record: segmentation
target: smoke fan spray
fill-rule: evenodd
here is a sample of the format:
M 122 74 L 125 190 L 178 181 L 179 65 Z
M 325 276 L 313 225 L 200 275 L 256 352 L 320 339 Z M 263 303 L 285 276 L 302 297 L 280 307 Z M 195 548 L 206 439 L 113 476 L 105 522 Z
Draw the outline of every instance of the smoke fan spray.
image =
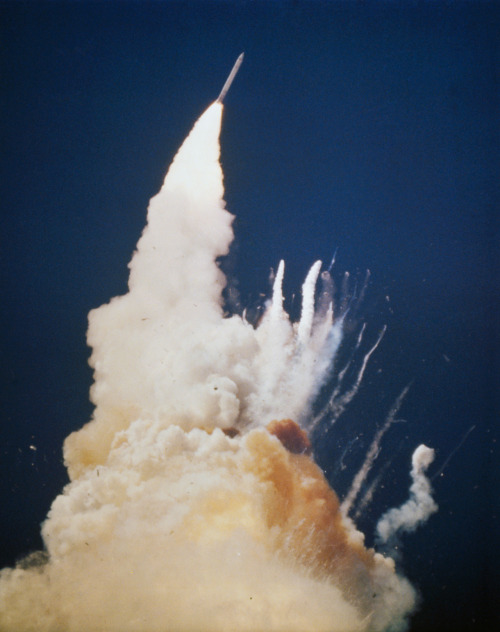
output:
M 304 283 L 301 322 L 292 323 L 283 308 L 282 283 L 285 264 L 279 265 L 272 298 L 257 328 L 238 315 L 224 318 L 221 299 L 225 280 L 215 260 L 228 252 L 232 237 L 232 216 L 225 210 L 219 152 L 219 136 L 223 104 L 218 100 L 200 117 L 172 163 L 160 192 L 150 202 L 147 224 L 130 264 L 129 292 L 90 312 L 88 337 L 95 380 L 90 393 L 95 409 L 91 422 L 65 440 L 64 455 L 71 481 L 55 500 L 41 531 L 47 551 L 27 557 L 16 569 L 4 569 L 0 576 L 0 630 L 13 632 L 174 631 L 361 631 L 404 630 L 416 597 L 410 584 L 395 572 L 394 561 L 364 547 L 363 536 L 340 510 L 338 499 L 309 454 L 306 430 L 312 401 L 326 377 L 342 337 L 342 318 L 334 320 L 331 299 L 323 297 L 316 308 L 314 298 L 321 262 L 314 264 Z

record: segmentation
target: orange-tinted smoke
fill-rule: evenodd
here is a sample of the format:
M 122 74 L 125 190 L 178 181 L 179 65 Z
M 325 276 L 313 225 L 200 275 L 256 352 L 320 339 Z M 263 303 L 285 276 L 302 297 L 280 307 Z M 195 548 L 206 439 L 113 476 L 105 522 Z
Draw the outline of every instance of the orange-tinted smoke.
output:
M 283 556 L 294 558 L 317 578 L 329 579 L 341 587 L 346 596 L 354 594 L 364 597 L 371 589 L 372 583 L 370 573 L 375 564 L 373 550 L 365 548 L 361 538 L 355 537 L 347 526 L 341 513 L 338 497 L 325 478 L 322 472 L 309 455 L 311 447 L 307 434 L 291 420 L 272 421 L 268 427 L 269 433 L 261 432 L 248 436 L 247 447 L 252 457 L 247 460 L 246 466 L 267 488 L 264 498 L 264 509 L 268 528 L 276 531 L 276 547 Z M 273 439 L 272 435 L 276 436 L 282 445 Z

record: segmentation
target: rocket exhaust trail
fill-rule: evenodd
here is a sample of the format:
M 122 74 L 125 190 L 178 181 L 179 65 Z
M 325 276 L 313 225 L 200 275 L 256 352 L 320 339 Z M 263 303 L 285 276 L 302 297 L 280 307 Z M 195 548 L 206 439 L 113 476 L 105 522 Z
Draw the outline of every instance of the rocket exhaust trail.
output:
M 223 87 L 216 101 L 217 102 L 222 103 L 236 75 L 243 61 L 244 57 L 244 53 L 241 53 L 237 59 Z

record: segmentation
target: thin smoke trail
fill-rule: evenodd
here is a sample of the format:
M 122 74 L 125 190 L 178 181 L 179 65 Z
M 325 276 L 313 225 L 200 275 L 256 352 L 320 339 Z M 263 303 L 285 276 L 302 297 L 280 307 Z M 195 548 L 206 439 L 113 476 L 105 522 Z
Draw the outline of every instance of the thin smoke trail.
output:
M 364 356 L 354 382 L 348 390 L 342 392 L 342 384 L 346 373 L 352 361 L 353 356 L 361 344 L 365 328 L 365 324 L 363 324 L 353 351 L 349 360 L 345 367 L 339 373 L 337 380 L 337 384 L 328 402 L 317 416 L 313 420 L 310 427 L 311 433 L 328 415 L 330 427 L 336 422 L 356 395 L 362 382 L 368 364 L 371 357 L 379 345 L 386 331 L 386 325 L 382 328 L 376 341 Z
M 397 421 L 396 416 L 409 390 L 411 383 L 405 387 L 396 400 L 389 413 L 383 426 L 379 429 L 374 438 L 363 463 L 360 469 L 354 478 L 349 491 L 341 505 L 341 509 L 344 515 L 348 515 L 359 493 L 361 488 L 373 465 L 379 453 L 381 440 L 392 424 Z
M 457 446 L 453 449 L 437 472 L 433 474 L 430 480 L 433 481 L 440 476 L 456 453 L 458 452 L 467 439 L 470 434 L 476 427 L 475 423 L 465 432 Z

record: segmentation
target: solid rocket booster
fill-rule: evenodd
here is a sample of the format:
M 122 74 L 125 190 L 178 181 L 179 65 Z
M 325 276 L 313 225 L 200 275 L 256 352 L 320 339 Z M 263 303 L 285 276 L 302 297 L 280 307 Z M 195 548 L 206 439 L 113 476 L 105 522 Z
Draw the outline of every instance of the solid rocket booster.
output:
M 222 103 L 240 67 L 244 57 L 244 53 L 241 53 L 237 59 L 223 87 L 216 101 L 217 102 Z

